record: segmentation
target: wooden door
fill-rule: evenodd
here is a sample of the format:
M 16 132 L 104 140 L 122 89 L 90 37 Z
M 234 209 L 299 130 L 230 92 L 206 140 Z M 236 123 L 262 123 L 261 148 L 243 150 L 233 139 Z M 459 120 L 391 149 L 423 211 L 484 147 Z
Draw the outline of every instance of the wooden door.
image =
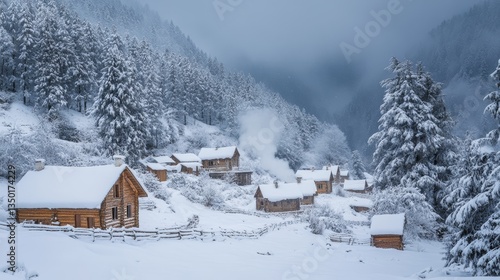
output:
M 94 217 L 87 217 L 87 227 L 90 228 L 94 228 L 95 226 L 95 222 Z
M 81 215 L 79 214 L 75 214 L 75 227 L 77 228 L 81 227 Z

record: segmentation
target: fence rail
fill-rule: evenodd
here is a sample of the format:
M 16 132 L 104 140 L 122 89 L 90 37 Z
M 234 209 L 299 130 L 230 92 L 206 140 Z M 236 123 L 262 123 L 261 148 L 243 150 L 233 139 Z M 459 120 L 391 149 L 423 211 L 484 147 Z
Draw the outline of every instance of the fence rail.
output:
M 371 243 L 371 238 L 357 238 L 349 234 L 344 234 L 341 233 L 337 234 L 333 234 L 329 237 L 332 242 L 345 243 L 349 245 L 370 245 Z
M 149 230 L 134 228 L 111 228 L 106 230 L 98 229 L 75 228 L 71 226 L 58 226 L 24 223 L 16 224 L 16 226 L 21 227 L 29 231 L 60 232 L 65 233 L 72 238 L 81 239 L 91 239 L 93 242 L 97 240 L 141 241 L 146 240 L 177 239 L 185 239 L 216 240 L 220 238 L 256 239 L 271 231 L 277 230 L 290 225 L 299 223 L 300 221 L 294 220 L 278 223 L 270 224 L 258 229 L 246 231 L 240 231 L 224 229 L 214 230 L 189 229 L 184 226 L 168 228 Z M 9 225 L 0 221 L 0 229 L 7 229 Z

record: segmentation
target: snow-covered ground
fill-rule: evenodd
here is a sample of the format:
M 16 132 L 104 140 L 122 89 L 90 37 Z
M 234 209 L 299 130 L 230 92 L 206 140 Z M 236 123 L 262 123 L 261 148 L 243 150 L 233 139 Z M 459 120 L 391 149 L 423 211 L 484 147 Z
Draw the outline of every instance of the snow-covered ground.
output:
M 26 270 L 15 275 L 0 273 L 0 279 L 27 279 L 24 275 L 39 275 L 35 279 L 97 279 L 109 280 L 152 279 L 356 279 L 419 279 L 424 276 L 428 279 L 453 279 L 462 273 L 443 270 L 442 244 L 435 242 L 421 242 L 410 245 L 403 251 L 388 249 L 378 249 L 365 245 L 348 245 L 329 241 L 327 235 L 313 235 L 306 223 L 297 223 L 266 233 L 258 239 L 240 239 L 224 238 L 215 240 L 195 240 L 127 241 L 95 241 L 74 239 L 63 233 L 31 232 L 19 227 L 16 235 L 18 264 Z M 199 216 L 199 228 L 206 230 L 228 229 L 233 230 L 253 230 L 271 224 L 293 219 L 289 216 L 231 214 L 209 209 L 186 198 L 178 190 L 169 190 L 172 194 L 168 203 L 153 198 L 157 208 L 150 210 L 141 210 L 140 215 L 141 228 L 169 227 L 186 224 L 187 219 L 195 215 Z M 328 204 L 343 215 L 346 220 L 357 221 L 367 221 L 366 215 L 354 212 L 349 208 L 352 203 L 365 198 L 336 196 L 332 194 L 317 197 L 317 204 Z M 6 256 L 7 231 L 0 229 L 0 256 Z M 366 236 L 369 227 L 359 225 L 353 229 L 356 236 Z M 242 205 L 242 210 L 249 211 L 249 205 Z M 8 268 L 3 261 L 2 271 Z M 2 188 L 6 182 L 1 181 Z

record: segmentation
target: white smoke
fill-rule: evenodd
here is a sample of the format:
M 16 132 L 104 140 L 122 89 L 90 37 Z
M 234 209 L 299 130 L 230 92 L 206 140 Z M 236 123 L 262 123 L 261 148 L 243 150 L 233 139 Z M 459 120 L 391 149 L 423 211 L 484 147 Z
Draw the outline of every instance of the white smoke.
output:
M 277 147 L 284 128 L 283 124 L 279 120 L 275 112 L 269 109 L 257 109 L 250 110 L 240 115 L 239 118 L 241 131 L 240 136 L 240 147 L 258 159 L 262 168 L 282 181 L 291 182 L 295 180 L 294 172 L 290 168 L 287 161 L 275 157 L 277 151 Z

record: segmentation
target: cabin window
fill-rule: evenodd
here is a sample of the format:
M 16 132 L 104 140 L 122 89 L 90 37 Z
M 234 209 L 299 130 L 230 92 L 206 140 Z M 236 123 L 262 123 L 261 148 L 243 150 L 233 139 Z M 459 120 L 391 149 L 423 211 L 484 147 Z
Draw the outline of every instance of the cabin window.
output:
M 277 202 L 274 202 L 273 205 L 275 207 L 279 206 L 278 205 Z
M 120 185 L 114 185 L 114 196 L 115 198 L 119 198 L 120 197 L 119 186 Z
M 209 161 L 209 166 L 214 166 L 215 165 L 214 161 Z
M 118 209 L 117 207 L 113 207 L 111 210 L 112 210 L 112 220 L 117 220 L 118 218 Z
M 127 218 L 131 218 L 132 216 L 132 205 L 130 204 L 128 204 L 126 210 L 127 214 Z
M 263 206 L 264 205 L 264 201 L 260 201 L 260 205 Z

